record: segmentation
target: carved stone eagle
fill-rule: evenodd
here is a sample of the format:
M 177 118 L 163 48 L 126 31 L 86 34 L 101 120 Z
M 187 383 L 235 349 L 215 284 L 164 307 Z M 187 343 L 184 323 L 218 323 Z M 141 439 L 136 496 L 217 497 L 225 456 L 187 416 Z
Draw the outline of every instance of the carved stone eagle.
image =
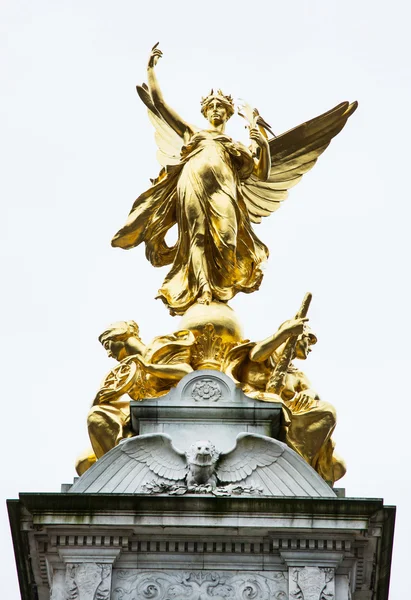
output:
M 160 433 L 150 433 L 127 439 L 107 453 L 86 471 L 70 489 L 68 493 L 159 494 L 212 493 L 216 495 L 244 494 L 249 495 L 282 496 L 335 497 L 335 493 L 319 475 L 294 451 L 285 444 L 275 439 L 257 434 L 241 433 L 237 436 L 235 448 L 227 452 L 219 452 L 209 440 L 196 442 L 184 453 L 173 446 L 170 436 Z
M 272 465 L 284 452 L 284 445 L 265 436 L 243 433 L 237 436 L 236 445 L 230 452 L 220 453 L 210 441 L 199 441 L 191 445 L 187 452 L 182 452 L 174 447 L 170 437 L 165 434 L 148 434 L 135 437 L 121 444 L 122 451 L 142 465 L 148 466 L 151 472 L 159 478 L 177 482 L 183 482 L 189 487 L 195 485 L 209 486 L 213 489 L 219 484 L 238 483 L 248 478 L 257 468 Z

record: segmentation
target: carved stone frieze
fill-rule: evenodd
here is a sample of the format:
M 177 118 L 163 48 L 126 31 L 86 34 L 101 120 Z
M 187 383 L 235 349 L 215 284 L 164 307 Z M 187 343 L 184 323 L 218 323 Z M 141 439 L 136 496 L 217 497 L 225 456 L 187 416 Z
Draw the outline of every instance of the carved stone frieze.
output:
M 290 568 L 290 591 L 289 589 L 290 600 L 335 600 L 334 568 L 329 568 L 309 567 L 299 568 Z
M 265 600 L 287 600 L 287 581 L 283 572 L 264 573 L 246 572 L 240 573 L 234 572 L 196 571 L 151 571 L 139 572 L 127 570 L 115 570 L 112 596 L 112 600 L 141 600 L 145 599 L 160 600 L 184 599 L 189 600 L 205 600 L 209 598 L 216 600 L 242 599 Z

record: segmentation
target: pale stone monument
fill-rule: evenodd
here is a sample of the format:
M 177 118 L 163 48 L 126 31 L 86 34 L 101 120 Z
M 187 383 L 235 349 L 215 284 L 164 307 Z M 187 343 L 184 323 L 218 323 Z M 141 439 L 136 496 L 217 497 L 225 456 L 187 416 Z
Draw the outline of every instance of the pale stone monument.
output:
M 395 509 L 384 506 L 382 500 L 344 498 L 341 490 L 333 490 L 296 452 L 272 436 L 278 435 L 281 405 L 259 402 L 246 397 L 223 372 L 203 370 L 190 373 L 168 394 L 160 399 L 131 403 L 132 424 L 140 434 L 124 440 L 107 453 L 71 485 L 64 486 L 61 494 L 22 494 L 18 500 L 8 502 L 23 600 L 69 600 L 212 599 L 343 600 L 387 599 Z M 198 482 L 186 483 L 193 462 L 200 473 Z M 206 444 L 198 445 L 199 440 L 210 441 L 209 453 Z
M 343 489 L 334 485 L 345 474 L 345 462 L 336 454 L 332 434 L 336 425 L 335 408 L 320 398 L 294 360 L 305 359 L 317 339 L 306 323 L 311 294 L 307 294 L 296 316 L 260 342 L 244 341 L 239 320 L 227 303 L 236 293 L 257 291 L 263 275 L 260 266 L 269 253 L 250 226 L 276 210 L 288 191 L 312 166 L 357 107 L 346 102 L 283 135 L 269 138 L 270 128 L 257 111 L 244 104 L 240 111 L 250 127 L 250 149 L 225 135 L 225 123 L 234 112 L 233 99 L 219 91 L 204 98 L 200 109 L 209 122 L 205 131 L 187 124 L 164 103 L 154 69 L 162 54 L 156 45 L 149 56 L 147 85 L 137 88 L 155 127 L 162 171 L 149 189 L 135 201 L 126 224 L 113 239 L 113 245 L 128 249 L 145 242 L 147 257 L 154 266 L 173 265 L 158 294 L 173 315 L 183 315 L 174 332 L 143 343 L 135 321 L 120 321 L 107 328 L 99 337 L 109 356 L 117 360 L 95 396 L 87 421 L 91 447 L 76 460 L 77 477 L 72 484 L 64 484 L 60 493 L 25 493 L 8 505 L 22 600 L 249 600 L 388 600 L 395 509 L 379 499 L 346 498 Z M 177 223 L 179 240 L 170 249 L 164 235 Z

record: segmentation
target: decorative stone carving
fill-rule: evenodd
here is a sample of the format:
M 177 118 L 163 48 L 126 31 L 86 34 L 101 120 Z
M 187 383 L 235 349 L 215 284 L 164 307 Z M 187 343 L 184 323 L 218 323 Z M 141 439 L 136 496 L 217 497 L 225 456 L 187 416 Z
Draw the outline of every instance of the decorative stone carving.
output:
M 208 494 L 210 493 L 216 496 L 229 496 L 252 495 L 260 495 L 263 493 L 263 489 L 258 486 L 248 486 L 236 485 L 218 486 L 214 488 L 209 485 L 194 485 L 188 486 L 184 484 L 172 484 L 165 482 L 153 480 L 143 485 L 143 491 L 148 494 L 156 494 L 183 495 L 187 493 L 202 494 Z
M 237 573 L 229 572 L 199 571 L 182 572 L 170 571 L 149 571 L 137 573 L 133 571 L 122 570 L 124 571 L 115 571 L 112 600 L 134 600 L 141 599 L 164 600 L 180 599 L 191 600 L 205 600 L 209 598 L 216 600 L 249 600 L 287 600 L 287 582 L 282 571 L 268 574 L 261 574 L 250 572 Z
M 193 372 L 184 377 L 174 389 L 170 391 L 168 398 L 173 402 L 185 407 L 195 407 L 197 412 L 202 406 L 207 411 L 212 405 L 216 410 L 224 408 L 227 409 L 227 402 L 232 409 L 232 402 L 238 402 L 242 403 L 243 399 L 242 391 L 239 389 L 234 381 L 222 372 L 211 369 L 203 369 Z M 215 392 L 218 397 L 216 400 L 209 387 L 214 388 Z
M 335 600 L 334 568 L 303 567 L 305 568 L 292 568 L 290 571 L 290 591 L 289 589 L 290 600 Z
M 182 452 L 173 446 L 170 436 L 158 433 L 136 436 L 121 443 L 88 470 L 70 490 L 70 494 L 97 490 L 101 493 L 116 490 L 116 493 L 167 493 L 172 490 L 174 496 L 188 492 L 199 493 L 212 493 L 213 489 L 221 492 L 215 495 L 258 494 L 280 496 L 287 495 L 321 497 L 336 496 L 328 486 L 303 459 L 281 442 L 265 436 L 255 434 L 241 433 L 236 437 L 236 447 L 226 452 L 213 451 L 214 445 L 208 441 L 196 442 L 192 447 L 195 451 Z M 129 484 L 129 473 L 135 469 L 136 476 L 132 481 L 132 489 Z
M 104 563 L 69 563 L 66 568 L 65 589 L 66 600 L 110 600 L 110 594 L 112 566 Z
M 243 433 L 238 435 L 236 447 L 228 453 L 220 453 L 210 441 L 199 441 L 192 445 L 186 453 L 178 451 L 173 445 L 169 436 L 162 434 L 149 434 L 130 439 L 120 444 L 121 450 L 135 461 L 140 470 L 147 466 L 151 476 L 156 475 L 156 479 L 142 482 L 142 491 L 154 491 L 156 482 L 162 487 L 163 483 L 179 482 L 178 488 L 185 487 L 189 489 L 198 486 L 203 487 L 202 492 L 210 492 L 217 487 L 217 483 L 222 484 L 245 483 L 245 487 L 254 486 L 251 481 L 247 481 L 251 475 L 269 467 L 279 459 L 287 448 L 284 444 L 267 437 Z
M 224 373 L 209 369 L 188 373 L 168 394 L 157 398 L 147 398 L 143 402 L 131 401 L 130 406 L 131 428 L 134 433 L 140 435 L 151 433 L 165 433 L 171 437 L 175 446 L 181 449 L 185 449 L 198 440 L 210 440 L 222 451 L 229 451 L 234 447 L 237 435 L 242 432 L 254 433 L 279 439 L 279 435 L 282 415 L 282 403 L 257 401 L 246 396 L 240 388 Z M 218 400 L 193 397 L 193 387 L 205 378 L 217 383 L 221 391 L 221 396 Z
M 192 396 L 194 400 L 198 401 L 205 400 L 217 402 L 222 396 L 222 391 L 221 387 L 218 382 L 214 379 L 209 378 L 205 378 L 200 380 L 195 383 L 192 389 Z

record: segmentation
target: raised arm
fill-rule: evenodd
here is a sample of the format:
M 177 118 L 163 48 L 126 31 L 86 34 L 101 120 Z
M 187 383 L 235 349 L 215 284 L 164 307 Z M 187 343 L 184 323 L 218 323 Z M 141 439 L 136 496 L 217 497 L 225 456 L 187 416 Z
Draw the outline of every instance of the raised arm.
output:
M 191 136 L 193 132 L 190 126 L 170 107 L 165 103 L 155 72 L 155 67 L 158 61 L 162 56 L 162 51 L 158 48 L 156 44 L 151 51 L 147 67 L 148 85 L 153 102 L 156 108 L 163 118 L 174 131 L 183 138 L 188 134 Z

